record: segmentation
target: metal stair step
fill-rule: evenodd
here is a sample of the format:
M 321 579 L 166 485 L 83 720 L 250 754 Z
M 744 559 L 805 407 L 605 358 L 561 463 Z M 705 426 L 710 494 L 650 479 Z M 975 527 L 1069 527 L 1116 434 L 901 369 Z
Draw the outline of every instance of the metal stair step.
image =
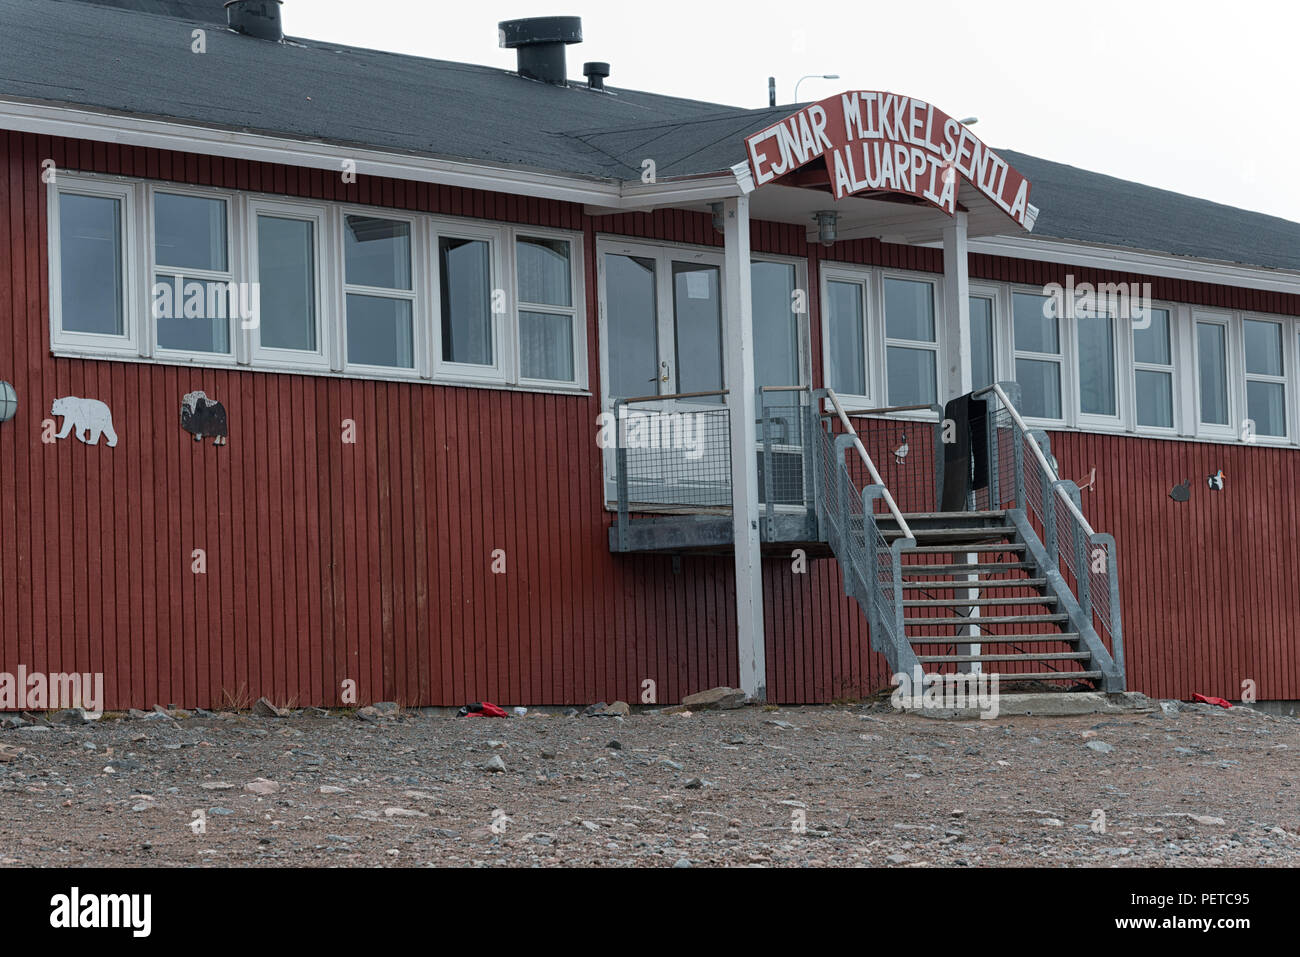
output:
M 906 554 L 949 554 L 972 553 L 1009 552 L 1026 552 L 1026 545 L 1018 543 L 997 543 L 995 544 L 965 544 L 958 547 L 953 546 L 921 545 L 906 550 Z
M 1032 571 L 1035 567 L 1031 562 L 1016 562 L 998 563 L 985 563 L 919 564 L 902 564 L 901 569 L 903 576 L 911 574 L 969 574 L 984 571 L 1008 571 L 1021 570 Z
M 996 674 L 1004 681 L 1017 681 L 1038 680 L 1042 681 L 1065 680 L 1075 681 L 1082 680 L 1100 680 L 1104 677 L 1104 673 L 1099 671 L 1049 671 L 1045 672 L 1011 673 L 985 672 L 991 675 Z
M 1007 514 L 1006 510 L 990 510 L 988 511 L 920 512 L 903 512 L 904 519 L 910 523 L 914 521 L 937 520 L 955 520 L 1003 519 Z
M 923 663 L 980 663 L 993 662 L 1074 660 L 1085 661 L 1090 659 L 1089 652 L 1062 652 L 1056 653 L 993 654 L 985 655 L 918 655 L 917 660 Z
M 950 616 L 935 618 L 904 618 L 904 626 L 913 625 L 942 626 L 967 626 L 973 624 L 980 625 L 1063 622 L 1068 621 L 1068 614 L 1042 614 L 1040 615 L 1003 616 L 984 617 L 975 619 L 960 616 Z
M 1000 635 L 984 634 L 969 636 L 921 636 L 915 635 L 907 636 L 909 643 L 914 645 L 929 644 L 979 644 L 983 645 L 1002 644 L 1027 644 L 1045 642 L 1077 643 L 1079 639 L 1078 633 L 1063 633 L 1054 634 L 1026 634 Z
M 903 600 L 903 607 L 929 607 L 933 608 L 954 607 L 1003 606 L 1032 605 L 1058 605 L 1058 598 L 1051 596 L 1034 596 L 1032 597 L 1016 597 L 968 598 L 909 600 Z
M 1040 587 L 1046 585 L 1047 578 L 1028 578 L 1022 579 L 927 580 L 917 581 L 902 581 L 903 590 L 926 588 L 936 590 L 971 589 L 975 588 L 983 590 L 1006 588 L 1031 587 Z
M 1015 526 L 1005 525 L 1003 526 L 982 526 L 929 528 L 919 527 L 911 529 L 915 538 L 928 540 L 949 538 L 978 540 L 1007 537 L 1016 534 L 1017 530 Z M 886 534 L 894 533 L 893 529 L 885 528 L 881 530 Z

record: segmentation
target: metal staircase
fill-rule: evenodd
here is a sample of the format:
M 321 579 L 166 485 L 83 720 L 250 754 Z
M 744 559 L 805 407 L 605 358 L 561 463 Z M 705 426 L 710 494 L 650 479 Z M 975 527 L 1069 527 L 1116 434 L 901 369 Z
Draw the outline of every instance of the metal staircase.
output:
M 975 671 L 998 675 L 1001 688 L 1031 691 L 1093 689 L 1111 692 L 1124 690 L 1122 638 L 1114 539 L 1094 532 L 1080 511 L 1078 488 L 1057 475 L 1045 434 L 1029 429 L 1013 405 L 1014 383 L 1003 383 L 972 394 L 983 402 L 981 462 L 975 468 L 967 511 L 902 513 L 834 391 L 818 390 L 815 400 L 831 409 L 813 449 L 818 528 L 842 566 L 845 588 L 869 617 L 872 648 L 884 655 L 895 673 L 935 675 Z M 942 458 L 937 439 L 934 458 Z

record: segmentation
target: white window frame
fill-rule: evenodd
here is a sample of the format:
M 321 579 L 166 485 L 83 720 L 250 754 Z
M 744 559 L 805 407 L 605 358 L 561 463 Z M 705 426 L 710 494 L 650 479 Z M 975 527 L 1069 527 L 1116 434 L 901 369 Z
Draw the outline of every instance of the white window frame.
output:
M 968 283 L 968 299 L 987 299 L 991 301 L 991 329 L 992 333 L 991 354 L 993 369 L 993 382 L 997 383 L 1015 377 L 1008 374 L 1004 354 L 1004 346 L 1008 341 L 1003 314 L 1005 307 L 1005 294 L 1002 286 L 977 283 Z M 969 370 L 973 384 L 974 378 L 973 366 Z M 969 358 L 973 360 L 973 352 Z
M 1236 425 L 1240 412 L 1240 402 L 1237 396 L 1239 379 L 1232 372 L 1239 366 L 1234 356 L 1233 316 L 1229 313 L 1209 312 L 1198 310 L 1192 310 L 1192 345 L 1195 391 L 1196 433 L 1198 437 L 1222 438 L 1236 438 Z M 1199 327 L 1201 323 L 1219 325 L 1224 331 L 1224 372 L 1226 389 L 1227 423 L 1223 425 L 1204 422 L 1201 417 L 1202 410 L 1199 344 Z
M 797 366 L 800 379 L 799 383 L 786 383 L 790 385 L 806 386 L 812 381 L 810 324 L 811 320 L 811 300 L 809 295 L 808 270 L 807 259 L 777 254 L 751 252 L 750 260 L 751 264 L 762 262 L 793 266 L 795 271 L 795 290 L 804 292 L 804 311 L 795 313 L 791 302 L 791 311 L 796 317 L 798 340 Z
M 1084 355 L 1080 338 L 1082 317 L 1076 315 L 1074 302 L 1066 302 L 1067 318 L 1066 323 L 1071 342 L 1073 387 L 1071 393 L 1072 407 L 1063 401 L 1063 418 L 1079 428 L 1120 429 L 1126 420 L 1126 400 L 1127 390 L 1124 386 L 1125 371 L 1132 366 L 1125 336 L 1121 335 L 1120 323 L 1131 324 L 1131 319 L 1124 319 L 1113 310 L 1102 310 L 1098 301 L 1097 315 L 1106 314 L 1111 327 L 1113 396 L 1115 411 L 1113 415 L 1084 411 L 1082 392 L 1083 375 L 1080 364 Z
M 47 192 L 50 323 L 51 351 L 74 356 L 94 356 L 101 355 L 137 357 L 144 354 L 145 346 L 141 315 L 140 242 L 140 212 L 136 189 L 132 183 L 118 178 L 90 177 L 59 171 Z M 64 330 L 62 320 L 62 280 L 60 196 L 70 194 L 117 199 L 120 203 L 120 229 L 122 277 L 123 335 L 110 335 Z
M 506 319 L 513 313 L 513 282 L 508 290 L 503 284 L 504 270 L 502 247 L 505 235 L 500 228 L 435 217 L 430 223 L 428 264 L 432 287 L 431 309 L 433 320 L 431 329 L 435 376 L 442 379 L 472 383 L 506 384 L 514 365 L 516 352 L 506 336 Z M 442 238 L 480 240 L 488 242 L 491 273 L 489 284 L 489 302 L 493 340 L 494 363 L 490 365 L 454 362 L 443 358 L 440 244 Z M 502 310 L 490 308 L 499 291 L 502 295 Z
M 246 241 L 250 281 L 261 284 L 258 263 L 259 253 L 258 218 L 264 216 L 312 222 L 315 260 L 314 282 L 317 347 L 316 351 L 296 350 L 262 346 L 261 334 L 267 320 L 266 307 L 263 301 L 258 327 L 250 331 L 251 358 L 254 365 L 292 370 L 337 370 L 335 356 L 340 355 L 337 342 L 339 322 L 329 320 L 341 314 L 334 287 L 338 284 L 326 282 L 326 277 L 334 275 L 338 267 L 331 253 L 329 208 L 321 205 L 263 199 L 259 197 L 248 201 Z
M 157 274 L 163 273 L 170 277 L 181 276 L 186 281 L 240 283 L 245 278 L 235 237 L 244 235 L 243 206 L 233 192 L 161 183 L 149 183 L 144 186 L 143 230 L 147 269 L 145 280 L 147 291 L 147 322 L 144 337 L 149 355 L 165 360 L 188 363 L 194 361 L 223 365 L 235 365 L 241 352 L 240 341 L 245 332 L 240 315 L 228 315 L 230 351 L 226 353 L 167 349 L 159 345 L 158 320 L 153 314 L 153 292 Z M 183 270 L 176 267 L 158 265 L 156 260 L 155 213 L 155 198 L 158 193 L 224 201 L 226 205 L 227 272 L 198 269 Z
M 862 288 L 862 303 L 864 394 L 842 393 L 840 399 L 848 399 L 850 405 L 860 404 L 865 408 L 881 407 L 885 405 L 883 384 L 884 380 L 884 357 L 880 347 L 881 337 L 875 327 L 876 276 L 874 270 L 824 262 L 819 269 L 819 301 L 821 316 L 823 373 L 824 385 L 833 388 L 830 384 L 833 352 L 830 331 L 831 322 L 829 288 L 830 282 L 843 282 L 858 285 Z
M 1053 429 L 1069 427 L 1073 408 L 1078 406 L 1074 383 L 1077 377 L 1074 373 L 1073 324 L 1068 320 L 1073 311 L 1069 307 L 1058 310 L 1057 327 L 1058 353 L 1043 353 L 1020 349 L 1015 342 L 1014 307 L 1016 294 L 1032 295 L 1044 299 L 1051 299 L 1041 288 L 1013 285 L 1007 298 L 1007 316 L 1008 344 L 1011 350 L 1010 379 L 1017 380 L 1016 361 L 1022 359 L 1057 363 L 1059 371 L 1059 392 L 1060 418 L 1054 418 L 1023 415 L 1027 423 Z
M 889 270 L 879 272 L 878 301 L 878 318 L 880 349 L 880 380 L 883 386 L 881 399 L 886 406 L 893 405 L 889 393 L 888 368 L 888 350 L 891 346 L 932 352 L 934 357 L 935 387 L 934 403 L 941 403 L 941 396 L 945 377 L 944 373 L 942 340 L 945 314 L 942 283 L 931 274 Z M 934 329 L 934 339 L 929 342 L 921 340 L 897 339 L 888 337 L 888 318 L 886 312 L 885 284 L 889 279 L 930 285 L 932 301 Z M 912 417 L 933 413 L 923 410 L 915 410 L 906 414 Z
M 337 324 L 338 358 L 333 364 L 335 370 L 356 377 L 403 380 L 429 378 L 432 374 L 429 342 L 431 317 L 429 305 L 430 299 L 421 277 L 428 272 L 420 268 L 429 253 L 425 248 L 426 235 L 418 215 L 392 210 L 348 204 L 340 204 L 331 210 L 333 221 L 331 231 L 335 260 L 338 264 L 336 290 L 339 311 Z M 349 215 L 406 223 L 410 228 L 411 290 L 405 290 L 366 286 L 348 283 L 346 269 L 346 219 Z M 351 362 L 347 354 L 348 317 L 347 312 L 347 295 L 361 295 L 387 299 L 407 301 L 412 304 L 412 366 L 404 368 Z
M 520 385 L 540 389 L 561 389 L 586 388 L 588 376 L 587 339 L 587 315 L 585 309 L 585 261 L 580 234 L 551 228 L 516 226 L 507 229 L 503 242 L 509 247 L 503 252 L 511 282 L 507 294 L 510 298 L 511 334 L 516 361 L 511 371 L 511 378 Z M 520 314 L 525 311 L 571 316 L 572 330 L 574 378 L 569 381 L 529 378 L 522 375 L 522 352 L 520 342 L 522 327 Z M 571 305 L 567 307 L 524 301 L 520 295 L 517 249 L 518 240 L 528 238 L 548 239 L 568 242 L 570 250 Z M 438 331 L 440 341 L 441 329 L 439 324 Z
M 1180 400 L 1181 378 L 1179 374 L 1179 312 L 1173 304 L 1151 302 L 1150 309 L 1164 311 L 1168 317 L 1167 333 L 1168 337 L 1169 363 L 1165 365 L 1137 360 L 1136 335 L 1140 331 L 1131 319 L 1126 324 L 1129 330 L 1128 345 L 1132 359 L 1128 368 L 1129 408 L 1131 412 L 1132 431 L 1136 433 L 1169 436 L 1177 435 L 1183 410 Z M 1171 425 L 1167 427 L 1142 424 L 1138 421 L 1139 409 L 1136 384 L 1138 373 L 1143 371 L 1166 374 L 1170 377 Z
M 1239 322 L 1241 340 L 1240 357 L 1241 383 L 1241 437 L 1253 444 L 1290 444 L 1293 433 L 1292 388 L 1289 378 L 1293 365 L 1287 343 L 1292 336 L 1292 324 L 1282 318 L 1253 313 L 1242 313 Z M 1281 385 L 1283 389 L 1283 432 L 1282 436 L 1266 435 L 1255 429 L 1251 430 L 1251 439 L 1246 439 L 1247 431 L 1246 424 L 1250 414 L 1248 388 L 1250 382 L 1260 382 Z M 1271 324 L 1279 328 L 1279 358 L 1282 368 L 1282 375 L 1278 376 L 1249 372 L 1246 365 L 1245 324 L 1248 320 Z

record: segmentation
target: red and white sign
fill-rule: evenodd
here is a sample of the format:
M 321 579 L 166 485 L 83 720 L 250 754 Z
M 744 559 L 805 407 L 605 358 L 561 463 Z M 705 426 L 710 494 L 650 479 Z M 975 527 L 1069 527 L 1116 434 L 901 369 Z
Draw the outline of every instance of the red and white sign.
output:
M 885 191 L 911 195 L 935 205 L 950 215 L 955 214 L 960 175 L 1025 229 L 1032 229 L 1037 210 L 1028 203 L 1031 183 L 958 121 L 926 102 L 898 94 L 874 91 L 851 91 L 824 99 L 745 139 L 755 186 L 773 182 L 823 156 L 836 199 L 861 193 Z

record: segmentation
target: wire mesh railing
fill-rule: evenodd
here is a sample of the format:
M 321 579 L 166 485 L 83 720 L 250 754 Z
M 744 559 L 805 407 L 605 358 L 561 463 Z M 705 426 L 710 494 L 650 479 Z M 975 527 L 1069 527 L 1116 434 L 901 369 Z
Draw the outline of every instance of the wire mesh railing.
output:
M 1043 545 L 1047 560 L 1047 574 L 1058 574 L 1078 604 L 1080 618 L 1094 629 L 1108 646 L 1121 683 L 1124 672 L 1123 639 L 1115 542 L 1112 536 L 1095 532 L 1081 511 L 1078 485 L 1060 478 L 1045 432 L 1029 429 L 1007 393 L 1016 387 L 1012 383 L 989 386 L 972 394 L 986 401 L 987 484 L 972 494 L 972 501 L 1020 508 Z

